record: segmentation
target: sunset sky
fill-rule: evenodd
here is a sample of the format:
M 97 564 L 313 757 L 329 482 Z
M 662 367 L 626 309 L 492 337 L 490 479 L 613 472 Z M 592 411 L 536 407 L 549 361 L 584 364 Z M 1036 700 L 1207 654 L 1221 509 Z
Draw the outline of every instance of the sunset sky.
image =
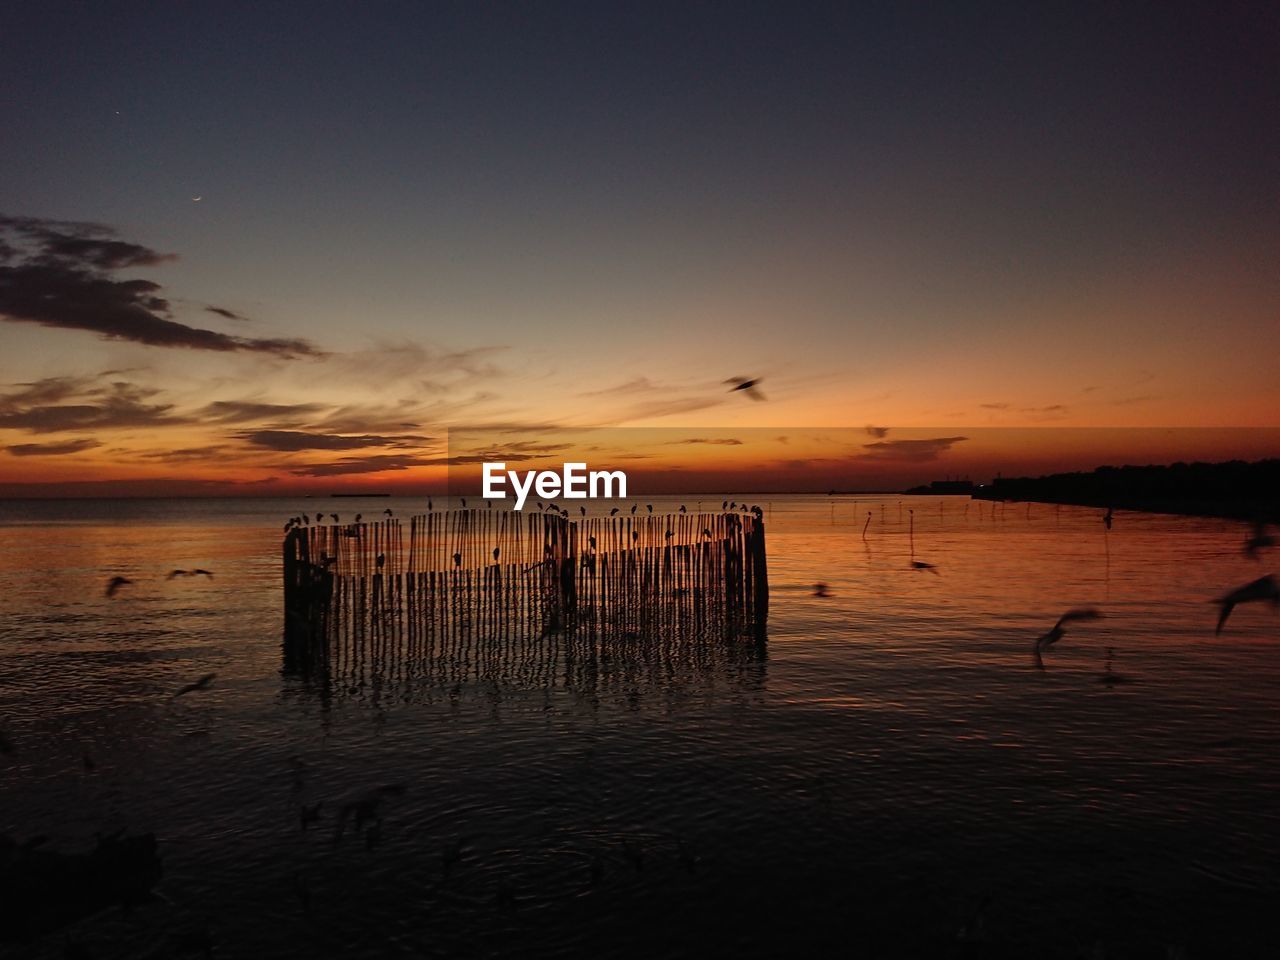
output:
M 7 10 L 0 42 L 0 494 L 269 493 L 308 489 L 426 489 L 440 474 L 451 428 L 497 427 L 514 443 L 544 441 L 561 427 L 682 427 L 691 438 L 736 429 L 848 428 L 859 444 L 967 436 L 979 427 L 1035 427 L 1037 440 L 957 458 L 967 441 L 923 447 L 851 447 L 850 456 L 907 463 L 894 477 L 1115 462 L 1118 450 L 1061 438 L 1071 457 L 1051 455 L 1050 427 L 1276 427 L 1280 308 L 1280 15 L 1273 4 L 309 4 L 20 4 Z M 1182 453 L 1151 447 L 1150 456 L 1276 455 L 1240 434 L 1203 434 Z M 725 379 L 759 376 L 765 400 L 729 392 Z M 716 445 L 687 444 L 692 465 Z

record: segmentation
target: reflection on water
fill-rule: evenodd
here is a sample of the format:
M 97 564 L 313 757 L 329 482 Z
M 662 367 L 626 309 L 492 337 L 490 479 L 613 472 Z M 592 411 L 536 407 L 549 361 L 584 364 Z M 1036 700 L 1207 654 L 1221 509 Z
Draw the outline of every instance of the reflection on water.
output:
M 199 944 L 203 936 L 224 956 L 683 956 L 700 950 L 760 956 L 826 947 L 854 955 L 1167 956 L 1255 955 L 1275 940 L 1280 769 L 1278 618 L 1267 604 L 1241 605 L 1216 639 L 1213 597 L 1274 570 L 1274 556 L 1246 557 L 1241 524 L 1120 512 L 1107 532 L 1100 511 L 928 498 L 773 498 L 766 509 L 771 595 L 767 659 L 729 645 L 612 647 L 592 660 L 553 638 L 500 653 L 443 649 L 429 661 L 383 653 L 350 660 L 328 682 L 281 675 L 280 525 L 301 503 L 165 501 L 117 504 L 0 504 L 0 724 L 14 751 L 0 756 L 0 831 L 72 848 L 107 829 L 156 832 L 165 864 L 164 901 L 83 931 L 85 939 Z M 1069 609 L 1094 604 L 1106 617 L 1072 625 L 1035 671 L 1031 645 Z M 409 514 L 420 504 L 374 501 L 364 509 Z M 212 671 L 211 686 L 175 699 L 174 691 Z M 135 581 L 108 601 L 103 586 L 115 574 Z M 27 948 L 34 956 L 61 956 L 61 939 Z M 215 577 L 165 579 L 170 570 L 200 567 Z M 1109 667 L 1136 682 L 1105 683 Z

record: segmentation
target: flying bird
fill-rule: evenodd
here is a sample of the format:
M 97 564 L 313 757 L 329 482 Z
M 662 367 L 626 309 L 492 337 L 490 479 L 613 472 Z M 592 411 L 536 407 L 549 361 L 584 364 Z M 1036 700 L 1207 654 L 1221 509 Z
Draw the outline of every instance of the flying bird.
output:
M 724 383 L 733 385 L 729 392 L 743 392 L 752 399 L 756 401 L 761 401 L 765 400 L 764 394 L 757 389 L 758 384 L 761 382 L 761 378 L 751 378 L 735 377 L 724 380 Z
M 393 516 L 393 512 L 391 508 L 387 508 L 383 511 L 386 516 L 390 517 Z
M 174 569 L 166 576 L 166 580 L 172 580 L 178 577 L 184 577 L 190 575 L 188 571 L 181 569 Z
M 936 575 L 940 576 L 936 567 L 934 564 L 923 561 L 914 560 L 909 564 L 913 569 L 920 570 L 926 570 Z
M 1270 602 L 1273 607 L 1280 607 L 1280 585 L 1274 575 L 1267 575 L 1226 594 L 1212 602 L 1220 606 L 1220 613 L 1214 635 L 1219 635 L 1228 618 L 1236 605 L 1241 603 L 1265 600 Z
M 122 576 L 116 576 L 108 580 L 105 592 L 106 597 L 113 597 L 122 586 L 134 584 L 132 580 Z
M 183 696 L 189 693 L 207 689 L 215 678 L 217 673 L 208 673 L 191 683 L 185 685 L 175 692 L 173 696 L 175 698 Z
M 1075 608 L 1064 613 L 1051 629 L 1036 639 L 1034 646 L 1034 653 L 1037 667 L 1042 667 L 1041 654 L 1060 639 L 1065 633 L 1065 625 L 1074 622 L 1099 619 L 1104 616 L 1097 608 L 1089 607 L 1087 608 Z
M 204 576 L 211 579 L 215 576 L 212 572 L 198 567 L 190 572 L 190 576 Z
M 826 598 L 831 596 L 828 584 L 824 582 L 818 582 L 813 586 L 812 596 L 820 598 Z

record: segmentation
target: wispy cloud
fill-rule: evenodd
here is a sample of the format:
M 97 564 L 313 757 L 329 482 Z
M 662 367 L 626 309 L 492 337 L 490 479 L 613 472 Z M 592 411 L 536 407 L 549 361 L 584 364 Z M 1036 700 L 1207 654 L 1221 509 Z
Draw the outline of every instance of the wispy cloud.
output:
M 739 446 L 743 444 L 742 440 L 735 438 L 690 438 L 681 440 L 667 441 L 667 445 L 701 445 Z
M 362 457 L 346 457 L 327 463 L 290 466 L 286 468 L 292 475 L 302 477 L 323 477 L 408 470 L 410 468 L 430 465 L 433 461 L 429 459 L 408 455 L 385 454 Z
M 863 445 L 864 452 L 855 458 L 862 460 L 913 462 L 925 462 L 935 460 L 948 451 L 956 444 L 969 439 L 963 436 L 953 436 L 923 439 L 886 440 Z
M 10 454 L 21 457 L 30 456 L 58 456 L 79 453 L 102 446 L 100 442 L 91 438 L 80 438 L 82 439 L 48 443 L 32 443 L 11 445 L 5 448 Z
M 253 446 L 280 452 L 295 452 L 313 450 L 328 450 L 335 451 L 379 447 L 389 447 L 401 449 L 417 449 L 432 438 L 419 435 L 348 435 L 286 430 L 258 430 L 236 434 L 235 438 L 246 442 Z
M 189 325 L 173 319 L 170 305 L 158 283 L 140 278 L 116 279 L 114 274 L 122 269 L 159 266 L 174 257 L 116 237 L 114 230 L 101 224 L 77 223 L 0 215 L 0 304 L 0 320 L 91 332 L 105 339 L 130 341 L 151 346 L 225 352 L 252 352 L 284 357 L 318 356 L 321 352 L 305 340 L 239 337 Z M 232 312 L 211 308 L 225 317 Z
M 150 402 L 159 391 L 120 381 L 101 386 L 92 386 L 92 381 L 63 377 L 44 380 L 22 385 L 20 391 L 0 396 L 0 428 L 25 430 L 32 433 L 95 430 L 124 427 L 150 427 L 191 423 L 190 418 L 175 413 L 173 404 Z M 75 403 L 48 402 L 69 399 L 80 401 Z
M 315 416 L 325 410 L 325 406 L 315 403 L 302 403 L 288 404 L 270 403 L 248 400 L 228 400 L 211 402 L 197 412 L 197 416 L 204 421 L 216 424 L 234 424 L 270 421 L 291 420 Z

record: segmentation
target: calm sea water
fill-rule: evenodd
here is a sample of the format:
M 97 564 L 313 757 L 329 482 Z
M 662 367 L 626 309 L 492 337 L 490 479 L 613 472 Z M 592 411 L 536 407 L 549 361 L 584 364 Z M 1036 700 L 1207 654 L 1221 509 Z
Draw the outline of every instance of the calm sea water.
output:
M 216 956 L 765 956 L 833 948 L 851 956 L 1259 956 L 1280 943 L 1273 906 L 1280 887 L 1280 618 L 1268 605 L 1242 605 L 1218 638 L 1211 597 L 1275 569 L 1277 557 L 1245 558 L 1240 524 L 1121 512 L 1109 534 L 1095 509 L 893 497 L 766 497 L 772 601 L 766 657 L 720 655 L 636 671 L 621 663 L 591 679 L 436 684 L 394 669 L 363 685 L 322 686 L 281 675 L 280 524 L 297 512 L 421 511 L 411 500 L 0 502 L 0 725 L 15 751 L 0 757 L 0 832 L 78 850 L 112 828 L 156 833 L 164 860 L 163 900 L 124 918 L 103 917 L 74 931 L 101 956 L 171 955 L 210 941 Z M 1070 606 L 1098 605 L 1107 618 L 1074 625 L 1035 670 L 1030 645 Z M 376 829 L 337 826 L 342 805 L 386 786 Z M 60 956 L 67 934 L 13 949 L 16 955 Z M 216 671 L 209 689 L 173 699 L 179 686 Z M 172 568 L 213 570 L 214 578 L 164 579 Z M 115 574 L 137 581 L 108 600 L 103 585 Z M 304 830 L 298 810 L 319 802 L 320 818 Z M 1109 667 L 1134 683 L 1103 683 Z M 938 572 L 911 570 L 912 553 Z

